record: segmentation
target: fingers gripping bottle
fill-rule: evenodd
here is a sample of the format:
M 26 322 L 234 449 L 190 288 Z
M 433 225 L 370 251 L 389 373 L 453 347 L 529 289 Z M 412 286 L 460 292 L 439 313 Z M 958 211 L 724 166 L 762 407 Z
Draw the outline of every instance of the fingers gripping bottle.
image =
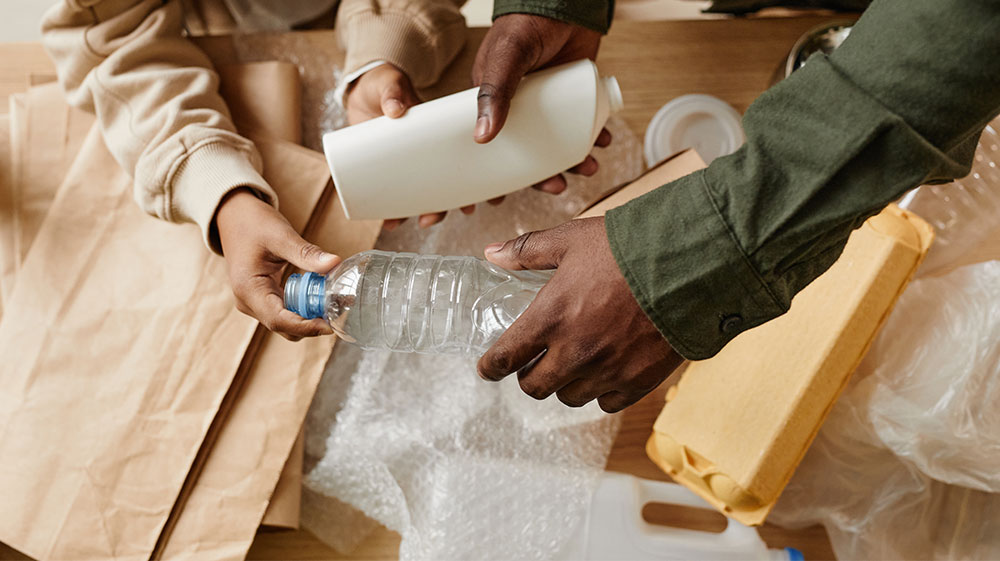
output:
M 480 354 L 486 351 L 528 306 L 538 291 L 552 275 L 546 271 L 508 271 L 476 257 L 423 255 L 372 250 L 358 254 L 346 260 L 326 276 L 314 273 L 292 274 L 286 283 L 284 293 L 285 307 L 305 318 L 325 318 L 339 337 L 367 349 L 383 349 L 406 352 L 464 354 Z
M 615 78 L 599 76 L 595 63 L 584 59 L 527 75 L 517 88 L 504 126 L 495 139 L 482 145 L 473 141 L 478 112 L 477 87 L 411 107 L 402 118 L 392 119 L 384 116 L 327 133 L 323 137 L 324 150 L 345 214 L 351 219 L 398 218 L 452 209 L 504 195 L 555 175 L 585 160 L 610 115 L 623 109 L 622 93 Z

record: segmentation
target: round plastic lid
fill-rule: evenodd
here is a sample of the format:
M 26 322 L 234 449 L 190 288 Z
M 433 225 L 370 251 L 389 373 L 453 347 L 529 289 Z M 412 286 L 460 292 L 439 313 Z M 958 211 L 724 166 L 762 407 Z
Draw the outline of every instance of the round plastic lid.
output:
M 653 117 L 646 130 L 644 144 L 644 155 L 647 166 L 652 167 L 667 158 L 685 149 L 693 148 L 707 164 L 718 157 L 730 154 L 738 149 L 743 143 L 745 138 L 740 122 L 741 116 L 734 108 L 718 98 L 702 94 L 690 94 L 673 99 L 662 107 Z

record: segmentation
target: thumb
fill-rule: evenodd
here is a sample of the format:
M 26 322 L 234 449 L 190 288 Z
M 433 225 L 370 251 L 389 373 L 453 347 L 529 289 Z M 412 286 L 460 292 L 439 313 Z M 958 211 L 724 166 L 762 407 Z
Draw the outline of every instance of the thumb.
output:
M 419 103 L 419 99 L 409 80 L 405 75 L 401 75 L 399 78 L 393 81 L 385 87 L 381 93 L 380 106 L 383 114 L 391 118 L 398 118 L 404 115 L 409 108 Z
M 322 273 L 330 272 L 341 260 L 338 256 L 324 251 L 320 247 L 305 240 L 289 228 L 289 232 L 278 242 L 276 254 L 279 258 L 283 259 L 301 270 Z
M 526 48 L 504 42 L 484 57 L 484 65 L 480 74 L 478 98 L 478 110 L 474 136 L 474 140 L 479 143 L 487 143 L 499 134 L 507 118 L 511 101 L 522 78 L 532 67 L 537 57 L 525 52 Z
M 523 270 L 527 269 L 540 270 L 554 269 L 558 267 L 566 251 L 566 239 L 556 228 L 548 230 L 531 232 L 523 234 L 515 239 L 500 243 L 491 244 L 485 248 L 486 259 L 492 263 L 509 270 Z

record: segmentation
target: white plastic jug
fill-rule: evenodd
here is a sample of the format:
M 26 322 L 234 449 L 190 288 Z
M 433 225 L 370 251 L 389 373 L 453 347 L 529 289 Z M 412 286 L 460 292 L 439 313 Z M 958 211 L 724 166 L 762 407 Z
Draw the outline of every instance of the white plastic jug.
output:
M 418 105 L 400 119 L 381 117 L 323 135 L 324 149 L 339 197 L 349 219 L 389 219 L 447 210 L 497 197 L 531 185 L 583 162 L 610 114 L 623 108 L 620 89 L 614 77 L 601 78 L 593 61 L 582 60 L 527 75 L 512 100 L 507 121 L 498 136 L 487 144 L 477 144 L 473 139 L 478 110 L 477 87 Z
M 643 479 L 621 473 L 605 472 L 602 476 L 594 495 L 589 513 L 575 536 L 557 558 L 561 560 L 655 561 L 666 560 L 717 560 L 802 561 L 802 554 L 794 549 L 769 549 L 755 529 L 730 519 L 725 530 L 720 533 L 683 529 L 650 524 L 642 518 L 642 508 L 649 503 L 662 503 L 700 508 L 710 508 L 706 502 L 689 490 L 677 484 Z

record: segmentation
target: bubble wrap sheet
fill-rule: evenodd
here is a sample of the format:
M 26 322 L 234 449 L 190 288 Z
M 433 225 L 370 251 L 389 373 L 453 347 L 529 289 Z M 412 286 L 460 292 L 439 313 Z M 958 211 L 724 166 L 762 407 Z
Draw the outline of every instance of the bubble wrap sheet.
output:
M 473 358 L 368 352 L 338 344 L 307 418 L 307 469 L 302 523 L 320 538 L 341 551 L 351 550 L 378 522 L 402 534 L 401 559 L 547 559 L 558 551 L 582 521 L 618 427 L 618 418 L 604 414 L 594 404 L 577 410 L 564 407 L 554 396 L 540 403 L 522 394 L 514 376 L 495 384 L 478 379 Z M 640 142 L 619 119 L 607 125 L 615 139 L 610 147 L 594 151 L 602 169 L 593 178 L 568 177 L 569 189 L 558 197 L 528 189 L 511 195 L 500 205 L 479 204 L 473 216 L 452 211 L 440 225 L 420 230 L 413 219 L 379 238 L 379 249 L 457 255 L 480 255 L 485 244 L 508 239 L 527 231 L 555 226 L 569 219 L 605 192 L 637 177 L 642 171 Z

